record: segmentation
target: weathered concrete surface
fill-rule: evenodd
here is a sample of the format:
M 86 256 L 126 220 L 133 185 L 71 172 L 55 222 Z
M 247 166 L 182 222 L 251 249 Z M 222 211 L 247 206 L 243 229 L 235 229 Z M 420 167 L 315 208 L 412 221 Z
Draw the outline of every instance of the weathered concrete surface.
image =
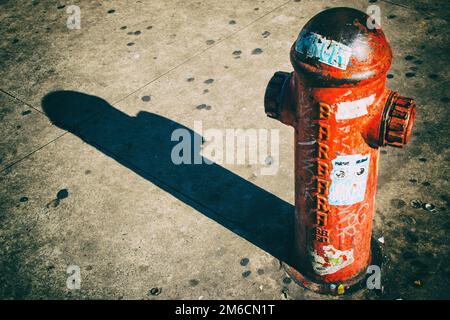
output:
M 266 83 L 275 70 L 291 70 L 288 52 L 301 27 L 313 15 L 326 7 L 351 6 L 363 10 L 374 1 L 208 1 L 193 3 L 182 1 L 79 1 L 82 19 L 80 31 L 66 28 L 67 12 L 50 1 L 15 2 L 1 1 L 0 19 L 7 26 L 1 29 L 0 88 L 1 135 L 0 216 L 0 294 L 1 298 L 228 299 L 325 299 L 287 282 L 278 262 L 286 253 L 293 199 L 293 131 L 265 116 L 262 103 Z M 389 87 L 417 99 L 418 111 L 414 136 L 405 150 L 385 149 L 381 159 L 374 232 L 376 238 L 384 235 L 387 261 L 383 276 L 384 295 L 368 291 L 348 297 L 373 299 L 450 298 L 448 194 L 448 170 L 449 96 L 447 90 L 449 75 L 447 2 L 438 1 L 410 3 L 406 1 L 378 2 L 383 16 L 382 25 L 395 53 Z M 203 128 L 280 128 L 280 169 L 275 176 L 260 175 L 260 165 L 204 165 L 180 168 L 169 162 L 172 130 L 181 127 L 194 130 L 194 121 L 202 120 Z M 81 290 L 69 290 L 66 286 L 68 265 L 80 265 L 82 278 Z M 432 213 L 409 206 L 413 198 L 432 203 L 439 209 Z M 163 288 L 158 297 L 147 294 L 152 287 Z M 57 113 L 60 104 L 70 111 L 66 116 Z

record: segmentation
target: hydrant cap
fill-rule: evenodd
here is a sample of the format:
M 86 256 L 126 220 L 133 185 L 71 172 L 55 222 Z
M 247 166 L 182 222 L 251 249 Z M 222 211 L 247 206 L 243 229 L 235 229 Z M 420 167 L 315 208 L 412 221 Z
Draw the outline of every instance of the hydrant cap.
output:
M 305 25 L 291 49 L 291 61 L 296 71 L 309 73 L 310 77 L 325 81 L 330 84 L 334 83 L 338 85 L 345 84 L 352 84 L 385 75 L 390 66 L 392 58 L 392 52 L 383 32 L 373 19 L 363 12 L 352 8 L 339 7 L 325 10 L 316 15 Z

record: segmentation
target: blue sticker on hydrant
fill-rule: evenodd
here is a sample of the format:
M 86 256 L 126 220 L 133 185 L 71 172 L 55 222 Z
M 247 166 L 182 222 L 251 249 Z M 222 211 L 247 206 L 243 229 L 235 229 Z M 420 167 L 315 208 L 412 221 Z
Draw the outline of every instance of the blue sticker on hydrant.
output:
M 352 48 L 334 40 L 330 40 L 319 34 L 312 32 L 307 32 L 303 31 L 299 36 L 296 42 L 295 50 L 300 53 L 306 54 L 307 57 L 316 58 L 321 62 L 334 67 L 344 70 L 346 70 L 347 66 L 349 63 L 352 52 Z
M 329 191 L 328 200 L 329 204 L 334 205 L 349 205 L 363 201 L 365 196 L 366 187 L 370 160 L 370 155 L 365 155 L 358 154 L 354 155 L 338 156 L 332 162 L 331 180 L 332 180 Z

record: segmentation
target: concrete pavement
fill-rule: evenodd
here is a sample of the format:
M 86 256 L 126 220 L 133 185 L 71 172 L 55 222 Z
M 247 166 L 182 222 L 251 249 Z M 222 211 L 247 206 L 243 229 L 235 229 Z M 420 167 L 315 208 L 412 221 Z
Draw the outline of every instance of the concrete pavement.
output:
M 294 194 L 293 131 L 264 115 L 263 96 L 267 82 L 275 70 L 290 70 L 289 50 L 300 29 L 314 14 L 328 7 L 349 6 L 365 11 L 368 5 L 377 4 L 381 8 L 383 28 L 395 53 L 388 82 L 390 88 L 416 99 L 418 107 L 414 135 L 405 149 L 387 149 L 382 152 L 374 229 L 374 237 L 384 237 L 387 263 L 383 276 L 384 294 L 365 291 L 346 297 L 356 299 L 411 299 L 450 298 L 448 171 L 449 96 L 448 15 L 450 5 L 445 1 L 318 1 L 88 1 L 58 2 L 42 1 L 1 1 L 0 116 L 1 121 L 0 168 L 0 297 L 36 299 L 51 298 L 172 299 L 320 299 L 329 298 L 306 291 L 288 280 L 280 267 L 290 234 Z M 262 165 L 213 164 L 179 168 L 169 161 L 171 147 L 170 136 L 174 129 L 185 128 L 194 136 L 194 122 L 201 120 L 204 128 L 280 129 L 280 168 L 275 176 L 260 175 Z M 81 10 L 81 30 L 71 30 L 66 26 L 68 5 L 78 5 Z M 81 271 L 81 290 L 70 290 L 66 284 L 69 265 L 79 266 Z M 437 206 L 436 213 L 410 207 L 414 198 Z M 56 111 L 62 103 L 70 113 L 62 115 Z M 153 288 L 160 288 L 156 295 L 148 292 Z

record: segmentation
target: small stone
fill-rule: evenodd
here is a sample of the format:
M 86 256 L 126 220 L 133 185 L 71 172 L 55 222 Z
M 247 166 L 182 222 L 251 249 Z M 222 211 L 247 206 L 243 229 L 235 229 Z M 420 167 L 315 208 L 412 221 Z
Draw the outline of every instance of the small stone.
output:
M 23 202 L 27 202 L 29 200 L 28 197 L 24 196 L 25 197 L 22 197 L 18 200 L 23 203 Z
M 196 109 L 200 110 L 204 109 L 209 110 L 211 109 L 211 106 L 206 104 L 201 104 L 197 106 L 196 105 Z
M 56 196 L 56 199 L 61 200 L 66 198 L 70 195 L 69 194 L 67 189 L 62 189 L 59 191 L 58 192 Z
M 189 279 L 189 284 L 192 286 L 197 286 L 199 284 L 199 280 L 195 279 L 191 279 L 190 281 Z
M 240 265 L 243 266 L 247 266 L 249 262 L 249 259 L 247 258 L 242 258 L 240 261 Z
M 215 43 L 215 41 L 213 40 L 207 40 L 206 43 L 207 45 L 211 45 Z
M 158 288 L 154 287 L 155 288 L 151 288 L 149 291 L 149 294 L 153 296 L 157 296 L 162 292 L 162 288 Z
M 51 201 L 45 206 L 48 208 L 55 208 L 59 206 L 60 202 L 60 200 L 59 199 L 55 199 Z
M 292 282 L 291 278 L 287 277 L 286 276 L 283 280 L 283 283 L 287 285 L 291 283 Z
M 115 12 L 115 10 L 113 9 L 111 9 L 106 12 L 109 14 L 111 14 Z
M 240 50 L 235 50 L 232 54 L 236 56 L 238 56 L 243 52 Z
M 214 79 L 208 79 L 203 82 L 206 84 L 212 84 L 214 81 Z
M 247 270 L 249 271 L 246 271 L 242 273 L 242 277 L 245 278 L 249 277 L 251 273 L 251 271 Z
M 187 79 L 187 82 L 191 82 L 195 80 L 195 78 L 193 77 L 191 77 Z
M 235 20 L 231 20 L 230 19 L 229 24 L 232 25 L 236 24 L 236 21 Z
M 263 37 L 266 38 L 269 36 L 270 36 L 270 32 L 268 31 L 264 31 L 262 34 Z
M 147 95 L 146 96 L 142 96 L 141 100 L 144 102 L 149 102 L 151 100 L 151 96 Z
M 423 208 L 428 211 L 433 213 L 436 212 L 436 208 L 435 205 L 434 205 L 430 203 L 425 203 L 424 205 L 423 203 Z
M 264 51 L 260 48 L 256 48 L 252 51 L 252 55 L 258 55 L 262 53 Z

